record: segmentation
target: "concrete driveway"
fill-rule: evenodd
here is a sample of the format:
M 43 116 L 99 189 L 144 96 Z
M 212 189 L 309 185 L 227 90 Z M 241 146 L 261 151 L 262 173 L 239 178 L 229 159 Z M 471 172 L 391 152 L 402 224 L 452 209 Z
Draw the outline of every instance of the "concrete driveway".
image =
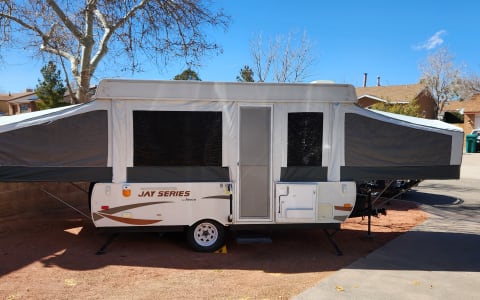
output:
M 427 221 L 364 258 L 360 259 L 297 296 L 293 299 L 463 299 L 480 299 L 480 154 L 464 154 L 460 180 L 430 180 L 422 182 L 415 190 L 404 195 L 404 199 L 420 203 L 422 209 L 432 215 Z

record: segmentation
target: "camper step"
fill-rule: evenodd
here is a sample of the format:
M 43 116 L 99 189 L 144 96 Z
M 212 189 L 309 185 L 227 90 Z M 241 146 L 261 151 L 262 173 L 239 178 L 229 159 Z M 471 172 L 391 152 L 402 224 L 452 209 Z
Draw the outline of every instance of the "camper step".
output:
M 268 243 L 272 243 L 272 240 L 270 236 L 266 234 L 258 233 L 238 233 L 235 235 L 235 239 L 238 245 L 239 244 L 251 244 Z

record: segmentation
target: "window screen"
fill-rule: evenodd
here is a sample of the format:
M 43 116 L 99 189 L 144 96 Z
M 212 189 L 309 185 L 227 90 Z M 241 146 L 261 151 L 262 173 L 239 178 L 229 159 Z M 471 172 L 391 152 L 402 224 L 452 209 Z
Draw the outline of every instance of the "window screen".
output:
M 221 166 L 222 162 L 222 112 L 200 111 L 133 111 L 133 118 L 134 140 L 134 166 Z
M 300 113 L 288 113 L 288 133 L 287 166 L 322 166 L 322 145 L 323 123 L 323 113 L 315 112 L 304 112 Z

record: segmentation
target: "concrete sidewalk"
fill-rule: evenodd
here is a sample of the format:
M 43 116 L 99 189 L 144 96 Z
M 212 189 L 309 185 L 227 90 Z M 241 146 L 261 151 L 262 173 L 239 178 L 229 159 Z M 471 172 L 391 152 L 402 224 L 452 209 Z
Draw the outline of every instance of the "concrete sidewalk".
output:
M 421 183 L 417 192 L 406 194 L 415 201 L 420 202 L 421 208 L 432 215 L 427 221 L 365 257 L 344 268 L 292 299 L 438 299 L 480 299 L 480 215 L 480 154 L 464 154 L 460 180 L 426 181 Z M 431 198 L 425 201 L 429 204 L 422 204 L 422 199 Z M 440 204 L 434 203 L 437 198 Z

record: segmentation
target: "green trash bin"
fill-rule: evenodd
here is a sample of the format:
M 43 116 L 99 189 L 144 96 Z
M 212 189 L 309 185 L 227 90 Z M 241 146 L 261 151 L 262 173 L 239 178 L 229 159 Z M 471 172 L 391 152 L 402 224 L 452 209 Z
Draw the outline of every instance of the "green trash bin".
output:
M 475 153 L 476 151 L 476 146 L 477 134 L 467 134 L 466 137 L 466 153 Z

